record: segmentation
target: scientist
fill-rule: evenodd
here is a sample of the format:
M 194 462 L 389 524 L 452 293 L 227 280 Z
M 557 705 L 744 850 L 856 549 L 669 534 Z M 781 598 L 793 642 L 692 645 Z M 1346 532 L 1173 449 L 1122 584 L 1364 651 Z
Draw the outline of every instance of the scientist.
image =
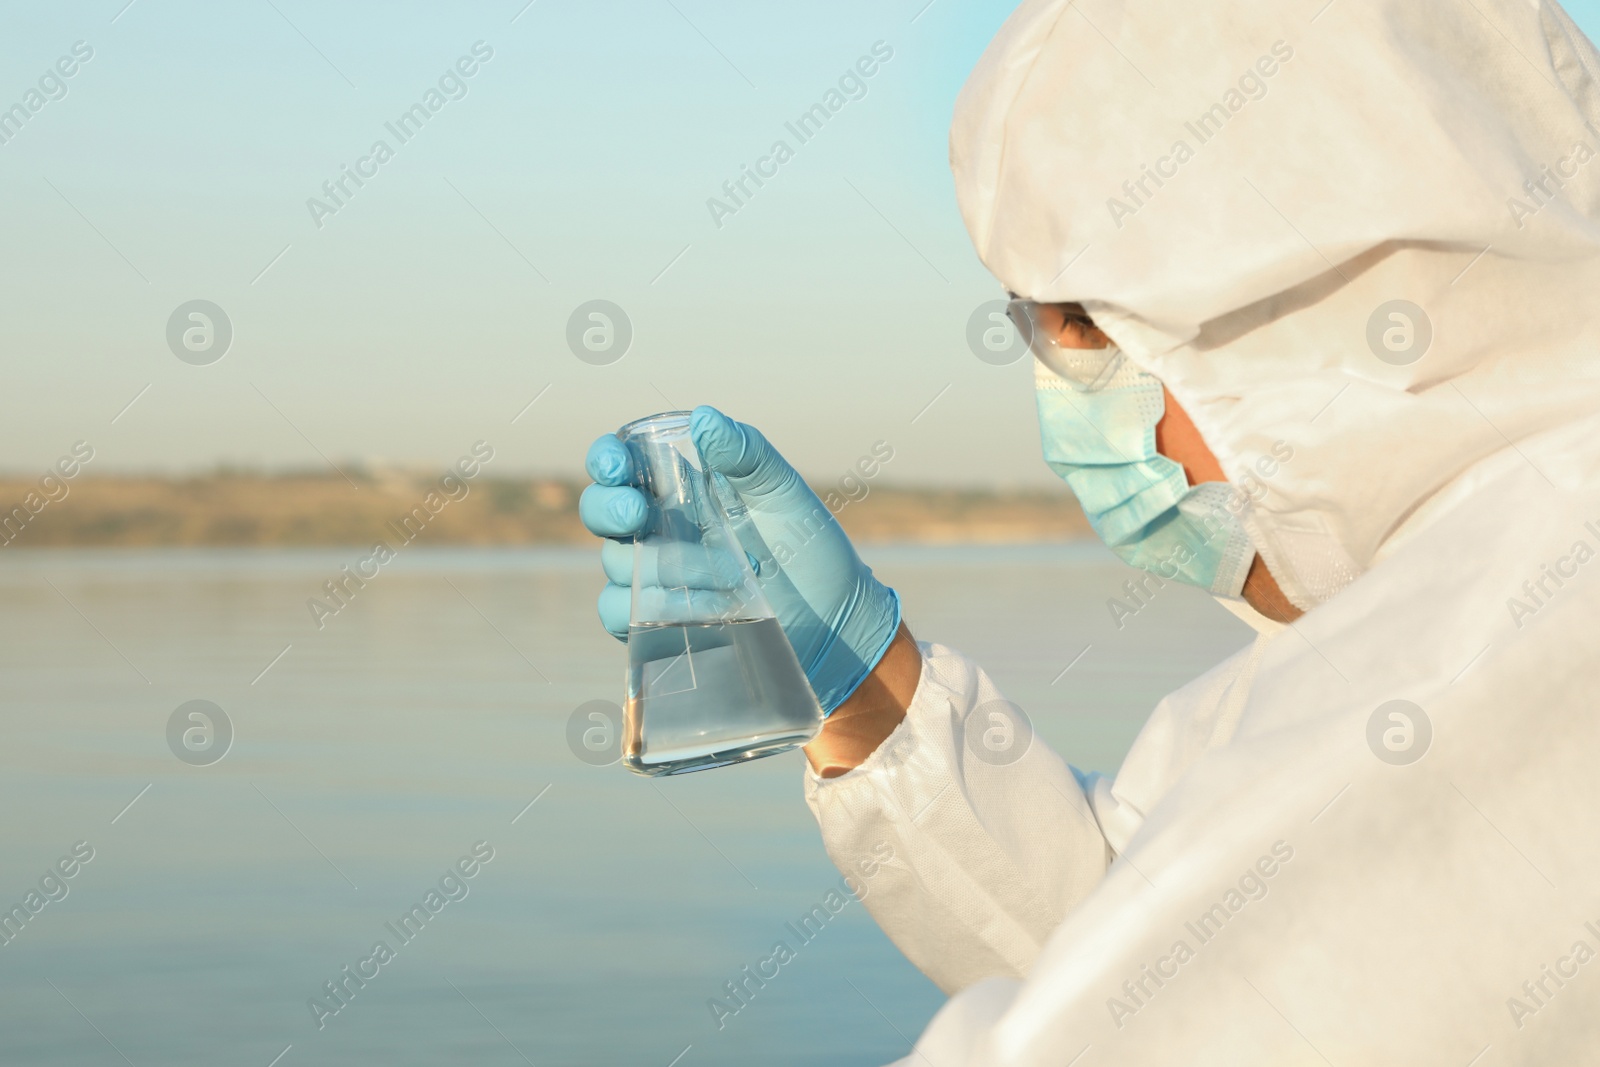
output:
M 865 907 L 910 960 L 952 995 L 905 1062 L 931 1065 L 1545 1065 L 1593 1062 L 1600 1038 L 1600 612 L 1600 452 L 1600 54 L 1551 0 L 1309 0 L 1275 4 L 1027 0 L 990 45 L 957 103 L 950 150 L 960 208 L 979 256 L 1008 292 L 1032 351 L 1044 458 L 1076 494 L 1096 531 L 1125 562 L 1206 589 L 1260 631 L 1252 644 L 1160 702 L 1114 778 L 1076 771 L 1037 739 L 1009 760 L 988 759 L 968 741 L 972 720 L 1007 706 L 988 675 L 954 649 L 912 640 L 895 594 L 874 579 L 834 523 L 780 570 L 767 546 L 789 523 L 827 510 L 761 434 L 706 407 L 693 416 L 696 445 L 750 508 L 744 539 L 829 718 L 808 752 L 805 794 L 839 868 L 892 845 Z M 646 513 L 619 442 L 606 436 L 590 450 L 582 516 L 604 544 L 603 623 L 626 634 L 630 537 Z M 1277 447 L 1275 474 L 1238 492 Z

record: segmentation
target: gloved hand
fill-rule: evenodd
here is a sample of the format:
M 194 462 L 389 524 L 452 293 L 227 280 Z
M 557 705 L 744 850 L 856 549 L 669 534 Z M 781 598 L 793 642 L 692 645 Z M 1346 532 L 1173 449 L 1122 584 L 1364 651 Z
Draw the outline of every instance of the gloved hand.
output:
M 745 509 L 729 508 L 731 523 L 825 713 L 842 704 L 876 666 L 900 626 L 900 604 L 897 594 L 874 578 L 829 510 L 758 430 L 732 420 L 710 406 L 695 408 L 689 431 L 707 470 L 721 476 Z M 589 449 L 585 468 L 596 483 L 585 490 L 579 502 L 580 518 L 591 532 L 606 539 L 600 555 L 608 583 L 599 596 L 599 613 L 605 629 L 624 641 L 628 632 L 634 551 L 631 541 L 649 517 L 648 497 L 636 486 L 637 476 L 626 446 L 612 433 L 599 438 Z

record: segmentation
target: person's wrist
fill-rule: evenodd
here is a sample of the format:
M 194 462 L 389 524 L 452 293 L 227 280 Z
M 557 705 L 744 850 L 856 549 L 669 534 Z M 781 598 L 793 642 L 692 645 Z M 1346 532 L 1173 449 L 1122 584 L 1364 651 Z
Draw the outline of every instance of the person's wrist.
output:
M 839 776 L 858 766 L 873 753 L 901 722 L 915 694 L 922 670 L 921 653 L 908 629 L 901 623 L 878 662 L 859 686 L 825 719 L 821 730 L 805 748 L 807 758 L 814 772 L 824 779 Z

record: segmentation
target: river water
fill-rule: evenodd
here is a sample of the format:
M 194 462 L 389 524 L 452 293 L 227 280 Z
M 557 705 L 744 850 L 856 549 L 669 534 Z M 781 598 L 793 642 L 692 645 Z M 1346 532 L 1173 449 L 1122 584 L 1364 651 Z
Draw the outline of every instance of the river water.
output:
M 0 798 L 0 908 L 23 907 L 0 948 L 0 1060 L 9 1065 L 342 1065 L 880 1065 L 901 1056 L 943 999 L 851 901 L 803 940 L 789 929 L 839 885 L 802 798 L 799 753 L 658 781 L 582 761 L 568 744 L 568 718 L 587 700 L 621 701 L 626 657 L 594 619 L 599 569 L 592 550 L 434 551 L 409 548 L 330 616 L 306 606 L 360 551 L 30 551 L 0 553 Z M 1084 769 L 1114 770 L 1154 702 L 1246 642 L 1247 630 L 1199 592 L 1170 585 L 1118 629 L 1106 604 L 1131 573 L 1096 545 L 868 549 L 864 555 L 901 591 L 912 632 L 971 654 L 1031 716 L 1038 735 Z M 775 976 L 731 1016 L 708 1003 L 783 939 L 795 951 Z

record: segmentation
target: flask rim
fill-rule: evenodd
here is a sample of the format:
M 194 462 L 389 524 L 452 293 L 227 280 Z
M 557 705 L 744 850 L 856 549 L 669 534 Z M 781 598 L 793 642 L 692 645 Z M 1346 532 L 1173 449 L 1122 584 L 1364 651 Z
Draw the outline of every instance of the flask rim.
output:
M 679 410 L 659 413 L 634 420 L 616 430 L 616 436 L 624 442 L 636 439 L 660 440 L 688 436 L 693 411 Z

